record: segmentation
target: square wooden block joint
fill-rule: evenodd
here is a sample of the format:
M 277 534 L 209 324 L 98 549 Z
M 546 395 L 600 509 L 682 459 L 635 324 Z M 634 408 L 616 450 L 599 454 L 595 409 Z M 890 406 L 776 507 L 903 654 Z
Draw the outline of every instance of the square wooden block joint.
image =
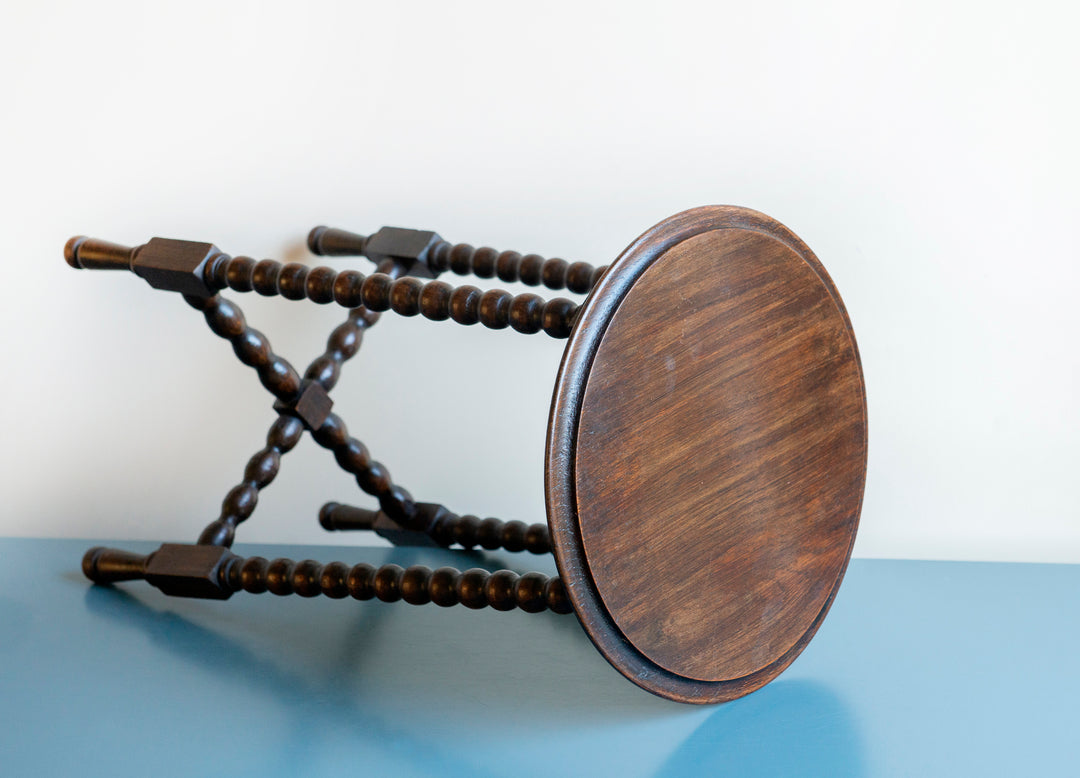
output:
M 399 264 L 407 275 L 430 278 L 435 276 L 428 263 L 430 249 L 443 242 L 439 235 L 431 231 L 392 227 L 383 227 L 371 236 L 366 243 L 364 250 L 369 259 L 377 263 L 389 259 Z
M 300 393 L 293 402 L 285 402 L 279 399 L 274 405 L 274 409 L 281 414 L 292 416 L 301 420 L 307 429 L 311 431 L 317 430 L 323 425 L 330 414 L 334 402 L 320 383 L 305 378 L 301 384 Z
M 134 272 L 155 288 L 201 297 L 210 297 L 214 291 L 206 284 L 204 276 L 208 262 L 221 253 L 213 244 L 171 239 L 153 238 L 138 251 L 131 267 Z
M 211 599 L 227 599 L 234 593 L 221 585 L 222 566 L 236 557 L 229 549 L 222 546 L 177 544 L 166 543 L 147 558 L 145 577 L 147 581 L 167 595 Z

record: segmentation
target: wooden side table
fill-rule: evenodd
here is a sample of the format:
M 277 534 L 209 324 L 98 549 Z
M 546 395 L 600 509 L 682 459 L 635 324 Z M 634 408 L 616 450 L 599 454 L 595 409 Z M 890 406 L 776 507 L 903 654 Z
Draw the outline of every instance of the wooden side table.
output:
M 749 209 L 710 205 L 677 214 L 643 233 L 608 268 L 448 243 L 432 232 L 387 227 L 370 236 L 319 227 L 308 236 L 311 250 L 322 256 L 366 256 L 377 264 L 374 274 L 225 255 L 211 244 L 155 238 L 135 249 L 78 236 L 67 243 L 64 258 L 75 268 L 132 270 L 158 289 L 180 292 L 275 397 L 276 420 L 220 511 L 194 544 L 166 544 L 148 556 L 98 547 L 86 552 L 82 570 L 98 584 L 142 578 L 170 595 L 224 599 L 239 591 L 424 603 L 575 613 L 597 648 L 627 678 L 650 692 L 683 702 L 706 703 L 733 699 L 763 686 L 792 662 L 816 632 L 839 587 L 855 539 L 865 480 L 867 441 L 865 389 L 857 347 L 843 302 L 821 264 L 805 244 L 775 220 Z M 549 418 L 545 479 L 548 524 L 483 519 L 414 500 L 333 412 L 330 393 L 366 331 L 385 311 L 567 339 Z M 354 564 L 239 557 L 230 550 L 237 526 L 251 516 L 259 497 L 306 429 L 379 505 L 377 510 L 327 503 L 319 514 L 327 530 L 373 530 L 397 545 L 428 544 L 554 554 L 560 575 Z M 248 326 L 240 309 L 218 293 L 225 289 L 344 306 L 349 313 L 302 375 L 273 351 L 264 335 Z M 446 271 L 588 295 L 583 303 L 430 281 Z

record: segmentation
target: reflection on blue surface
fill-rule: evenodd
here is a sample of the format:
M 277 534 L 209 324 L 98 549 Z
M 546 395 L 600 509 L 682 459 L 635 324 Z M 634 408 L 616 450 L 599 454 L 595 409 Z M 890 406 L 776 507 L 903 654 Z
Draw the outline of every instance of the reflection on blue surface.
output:
M 755 693 L 720 707 L 668 758 L 657 774 L 663 776 L 702 775 L 777 776 L 794 775 L 848 777 L 865 775 L 865 767 L 855 719 L 839 698 L 825 686 L 815 682 L 777 680 Z
M 652 697 L 606 665 L 572 617 L 239 594 L 228 602 L 170 599 L 140 582 L 106 589 L 90 587 L 77 570 L 86 542 L 0 539 L 0 705 L 0 775 L 258 775 L 340 773 L 403 775 L 1002 775 L 1075 773 L 1080 679 L 1074 656 L 1080 635 L 1080 566 L 855 561 L 824 627 L 800 658 L 776 681 L 748 697 L 719 707 L 686 706 Z M 497 566 L 513 559 L 467 558 L 443 550 L 305 549 L 314 558 L 354 561 Z M 272 547 L 242 549 L 270 557 L 285 551 Z
M 289 740 L 277 755 L 278 764 L 299 770 L 319 758 L 302 747 L 318 740 L 317 733 L 347 720 L 359 740 L 376 749 L 392 743 L 399 754 L 420 770 L 433 768 L 452 773 L 486 774 L 482 764 L 452 748 L 435 748 L 424 731 L 410 731 L 408 723 L 421 723 L 425 717 L 393 723 L 380 720 L 346 671 L 348 664 L 327 665 L 328 675 L 313 684 L 297 673 L 283 670 L 224 636 L 193 623 L 173 613 L 154 610 L 126 592 L 111 588 L 89 587 L 85 599 L 89 611 L 146 632 L 158 648 L 182 660 L 207 667 L 227 680 L 244 680 L 276 698 L 276 703 L 288 709 L 293 720 Z M 862 775 L 860 747 L 851 715 L 828 689 L 816 683 L 777 681 L 756 694 L 710 711 L 701 725 L 675 749 L 657 771 L 658 775 L 716 774 L 729 771 L 742 775 L 826 775 L 840 777 Z M 377 613 L 375 619 L 359 619 L 350 654 L 361 657 L 368 647 L 362 638 L 379 627 Z M 455 701 L 447 700 L 447 707 L 452 710 Z
M 173 613 L 154 610 L 125 592 L 111 587 L 89 587 L 86 594 L 86 606 L 92 612 L 145 631 L 157 647 L 183 661 L 197 664 L 220 676 L 222 681 L 255 684 L 258 692 L 274 698 L 274 703 L 287 711 L 290 719 L 289 736 L 273 754 L 274 762 L 287 771 L 302 771 L 320 757 L 305 746 L 318 742 L 318 732 L 348 723 L 358 741 L 375 750 L 392 743 L 399 754 L 423 768 L 441 764 L 450 772 L 470 772 L 468 764 L 460 762 L 452 751 L 434 749 L 423 740 L 423 732 L 410 733 L 406 721 L 396 728 L 379 719 L 374 708 L 363 704 L 363 694 L 355 689 L 344 671 L 349 665 L 327 663 L 328 674 L 316 683 L 264 660 L 259 654 L 212 630 L 204 628 Z M 364 637 L 379 626 L 376 619 L 364 619 L 352 648 L 356 655 L 362 655 L 365 648 Z
M 227 727 L 247 747 L 243 762 L 229 769 L 301 770 L 339 767 L 342 759 L 405 774 L 504 775 L 508 764 L 517 763 L 516 775 L 583 769 L 590 763 L 591 744 L 611 753 L 630 730 L 659 726 L 673 747 L 704 713 L 659 699 L 638 690 L 603 663 L 573 617 L 393 605 L 239 595 L 227 604 L 165 598 L 146 586 L 82 587 L 84 605 L 98 639 L 137 650 L 160 669 L 152 682 L 180 737 L 193 737 L 200 720 L 187 718 L 194 709 L 204 725 L 216 715 L 224 691 L 252 699 L 231 709 L 248 711 L 254 721 L 235 716 Z M 367 549 L 360 553 L 373 562 L 446 564 L 454 552 Z M 649 737 L 607 758 L 629 775 L 642 774 L 641 756 L 655 760 L 664 754 Z M 132 701 L 121 694 L 98 701 L 105 716 L 119 722 L 131 718 Z M 278 719 L 270 743 L 251 724 L 266 718 Z M 500 567 L 499 561 L 474 555 L 464 564 Z M 552 739 L 574 746 L 552 751 Z M 205 693 L 209 700 L 191 699 Z

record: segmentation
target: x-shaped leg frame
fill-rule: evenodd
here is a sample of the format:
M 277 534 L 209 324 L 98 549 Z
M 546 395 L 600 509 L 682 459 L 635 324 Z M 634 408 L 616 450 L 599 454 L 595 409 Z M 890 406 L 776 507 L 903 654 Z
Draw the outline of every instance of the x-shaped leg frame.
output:
M 433 232 L 386 227 L 370 237 L 318 226 L 309 236 L 309 248 L 322 256 L 365 256 L 376 263 L 377 272 L 366 277 L 357 271 L 227 256 L 211 244 L 156 238 L 134 249 L 80 236 L 68 242 L 64 257 L 75 268 L 131 270 L 157 288 L 181 293 L 191 306 L 202 312 L 211 331 L 230 342 L 239 360 L 255 370 L 263 386 L 275 396 L 278 416 L 267 433 L 266 444 L 248 460 L 242 480 L 224 498 L 219 516 L 204 529 L 195 544 L 165 544 L 147 556 L 98 546 L 84 555 L 83 572 L 97 584 L 143 579 L 170 595 L 224 599 L 239 591 L 395 601 L 509 610 L 573 612 L 560 578 L 542 574 L 470 569 L 358 565 L 241 557 L 230 551 L 238 525 L 253 515 L 260 492 L 276 478 L 282 457 L 296 446 L 306 429 L 318 444 L 332 452 L 339 466 L 354 476 L 361 489 L 378 500 L 378 511 L 327 503 L 318 516 L 326 530 L 372 530 L 396 545 L 435 545 L 550 553 L 548 525 L 460 516 L 435 503 L 416 503 L 333 412 L 330 395 L 345 362 L 357 354 L 364 334 L 386 309 L 405 315 L 535 333 L 541 331 L 560 339 L 568 336 L 578 309 L 572 301 L 446 284 L 432 279 L 446 271 L 588 294 L 605 270 L 590 265 L 446 242 Z M 224 288 L 323 304 L 338 303 L 349 310 L 346 320 L 331 333 L 324 352 L 310 363 L 302 377 L 288 361 L 274 353 L 265 335 L 249 326 L 239 307 L 219 294 Z

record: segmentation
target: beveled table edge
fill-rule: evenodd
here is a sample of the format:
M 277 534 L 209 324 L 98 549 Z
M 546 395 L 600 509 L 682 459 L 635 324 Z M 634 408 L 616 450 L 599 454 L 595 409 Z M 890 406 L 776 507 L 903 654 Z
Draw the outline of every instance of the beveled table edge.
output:
M 766 685 L 794 661 L 815 634 L 831 606 L 847 569 L 858 527 L 865 488 L 867 433 L 864 424 L 862 483 L 850 540 L 839 572 L 820 612 L 796 643 L 772 663 L 742 678 L 718 681 L 703 681 L 685 677 L 661 667 L 638 650 L 623 634 L 602 601 L 588 567 L 576 510 L 575 477 L 576 439 L 582 400 L 593 360 L 606 329 L 629 290 L 656 259 L 681 242 L 712 230 L 735 229 L 755 231 L 780 240 L 806 261 L 824 283 L 843 318 L 855 358 L 862 395 L 863 416 L 866 420 L 866 392 L 861 360 L 848 313 L 829 275 L 808 246 L 784 225 L 762 213 L 745 207 L 716 205 L 690 209 L 668 218 L 643 233 L 618 256 L 580 309 L 559 368 L 551 405 L 546 446 L 545 487 L 546 508 L 556 564 L 576 613 L 586 633 L 605 659 L 630 681 L 653 694 L 676 701 L 701 704 L 733 700 Z

